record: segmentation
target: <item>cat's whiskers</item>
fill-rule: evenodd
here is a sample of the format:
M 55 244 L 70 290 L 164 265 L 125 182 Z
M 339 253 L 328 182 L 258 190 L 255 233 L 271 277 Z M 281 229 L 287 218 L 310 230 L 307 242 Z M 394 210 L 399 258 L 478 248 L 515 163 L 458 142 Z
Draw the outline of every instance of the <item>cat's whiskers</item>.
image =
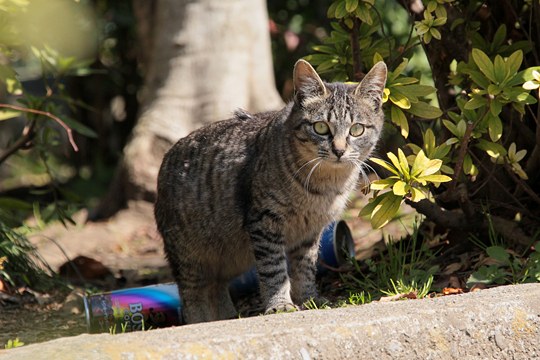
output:
M 297 176 L 302 169 L 311 163 L 315 161 L 320 160 L 323 158 L 319 156 L 315 158 L 311 160 L 310 160 L 305 163 L 299 168 L 294 173 L 292 176 L 293 179 Z
M 361 180 L 366 184 L 368 184 L 370 183 L 369 178 L 365 171 L 364 166 L 366 166 L 366 163 L 362 162 L 361 160 L 355 159 L 350 161 L 352 162 L 352 164 L 356 167 L 359 172 L 361 176 Z
M 312 175 L 316 168 L 317 169 L 322 162 L 322 160 L 318 162 L 312 167 L 312 168 L 308 174 L 305 180 L 304 187 L 307 192 L 309 192 L 309 182 Z
M 373 172 L 377 178 L 378 181 L 380 178 L 380 177 L 374 168 L 366 162 L 363 162 L 362 164 Z

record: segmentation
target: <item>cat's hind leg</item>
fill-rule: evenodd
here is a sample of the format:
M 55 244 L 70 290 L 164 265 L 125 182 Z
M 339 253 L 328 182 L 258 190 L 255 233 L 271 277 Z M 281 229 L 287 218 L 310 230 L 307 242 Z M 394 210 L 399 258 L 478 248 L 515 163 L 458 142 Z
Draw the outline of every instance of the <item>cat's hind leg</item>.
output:
M 238 314 L 233 303 L 229 292 L 228 285 L 228 281 L 223 281 L 214 285 L 213 290 L 212 301 L 216 303 L 217 319 L 222 320 L 237 318 Z

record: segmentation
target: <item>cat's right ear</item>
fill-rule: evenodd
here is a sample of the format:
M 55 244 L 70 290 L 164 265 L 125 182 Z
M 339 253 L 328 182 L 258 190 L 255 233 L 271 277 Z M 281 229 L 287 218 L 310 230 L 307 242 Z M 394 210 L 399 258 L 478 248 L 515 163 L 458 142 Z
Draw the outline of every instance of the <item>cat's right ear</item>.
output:
M 379 60 L 367 74 L 361 82 L 357 87 L 354 93 L 357 96 L 370 99 L 374 104 L 375 110 L 379 110 L 382 105 L 383 96 L 385 85 L 387 78 L 387 67 L 385 63 Z
M 304 107 L 308 102 L 319 100 L 327 95 L 328 91 L 319 76 L 313 68 L 307 61 L 300 59 L 295 63 L 293 74 L 293 78 L 295 94 L 294 98 L 296 103 Z

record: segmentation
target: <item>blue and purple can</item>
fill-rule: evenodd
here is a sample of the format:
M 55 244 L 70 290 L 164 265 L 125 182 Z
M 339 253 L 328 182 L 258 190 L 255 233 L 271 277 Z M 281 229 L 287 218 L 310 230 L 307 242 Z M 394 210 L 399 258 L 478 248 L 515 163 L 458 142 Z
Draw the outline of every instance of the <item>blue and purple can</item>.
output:
M 95 333 L 116 331 L 117 332 L 125 332 L 174 326 L 182 324 L 181 302 L 176 284 L 168 283 L 135 288 L 118 290 L 84 297 L 85 314 L 89 333 Z
M 318 258 L 318 264 L 317 268 L 319 273 L 326 271 L 328 267 L 337 268 L 347 263 L 351 259 L 355 257 L 355 245 L 349 228 L 345 221 L 341 220 L 342 221 L 333 222 L 324 229 L 321 236 Z
M 174 326 L 183 324 L 182 313 L 182 304 L 176 283 L 167 283 L 136 288 L 125 289 L 87 296 L 83 298 L 88 332 L 95 333 L 116 331 L 125 332 Z M 355 255 L 354 243 L 349 229 L 344 220 L 332 223 L 325 228 L 321 236 L 317 270 L 319 274 L 327 271 L 329 267 L 336 268 L 344 264 Z M 231 281 L 229 289 L 233 297 L 239 296 L 257 291 L 259 286 L 257 271 L 253 268 Z

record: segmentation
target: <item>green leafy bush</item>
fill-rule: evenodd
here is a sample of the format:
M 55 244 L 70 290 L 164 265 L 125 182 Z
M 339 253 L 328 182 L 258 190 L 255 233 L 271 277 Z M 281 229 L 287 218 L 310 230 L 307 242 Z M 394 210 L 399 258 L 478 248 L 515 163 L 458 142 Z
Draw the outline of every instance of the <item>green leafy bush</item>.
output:
M 373 197 L 361 215 L 369 216 L 374 227 L 381 227 L 394 217 L 403 201 L 437 224 L 446 228 L 467 232 L 487 232 L 488 223 L 484 209 L 489 208 L 494 229 L 510 242 L 522 246 L 530 245 L 540 224 L 540 111 L 538 105 L 540 74 L 539 22 L 540 2 L 536 0 L 507 2 L 513 12 L 510 17 L 497 1 L 478 1 L 432 0 L 414 3 L 403 1 L 334 0 L 328 8 L 333 30 L 323 44 L 314 47 L 315 54 L 305 57 L 325 76 L 332 80 L 359 81 L 372 65 L 382 59 L 390 67 L 384 96 L 386 117 L 391 120 L 387 131 L 394 145 L 387 154 L 389 161 L 377 158 L 371 160 L 380 167 L 381 179 L 372 183 Z M 411 59 L 418 65 L 419 54 L 427 58 L 428 70 L 423 72 L 414 70 L 421 67 L 411 65 Z M 405 23 L 407 30 L 401 33 L 393 32 L 394 23 Z
M 23 225 L 27 216 L 33 215 L 39 228 L 48 220 L 72 221 L 68 215 L 73 203 L 73 196 L 61 187 L 55 160 L 62 150 L 65 136 L 73 151 L 79 150 L 72 131 L 88 137 L 97 137 L 96 133 L 87 126 L 71 117 L 77 108 L 86 106 L 72 97 L 66 84 L 69 77 L 87 75 L 92 72 L 89 65 L 95 60 L 91 50 L 84 49 L 83 43 L 92 42 L 91 16 L 83 3 L 65 1 L 41 2 L 32 2 L 25 0 L 0 1 L 0 83 L 0 121 L 18 121 L 24 125 L 22 132 L 13 136 L 0 152 L 0 166 L 18 155 L 25 154 L 17 159 L 39 167 L 45 186 L 33 192 L 38 196 L 48 194 L 50 199 L 44 205 L 38 201 L 32 203 L 11 197 L 0 197 L 0 257 L 1 261 L 0 278 L 14 285 L 25 284 L 35 287 L 45 287 L 51 274 L 26 237 L 30 227 Z M 44 94 L 28 88 L 24 81 L 41 79 Z M 51 20 L 50 15 L 56 16 L 58 20 Z M 42 30 L 46 25 L 47 31 Z

